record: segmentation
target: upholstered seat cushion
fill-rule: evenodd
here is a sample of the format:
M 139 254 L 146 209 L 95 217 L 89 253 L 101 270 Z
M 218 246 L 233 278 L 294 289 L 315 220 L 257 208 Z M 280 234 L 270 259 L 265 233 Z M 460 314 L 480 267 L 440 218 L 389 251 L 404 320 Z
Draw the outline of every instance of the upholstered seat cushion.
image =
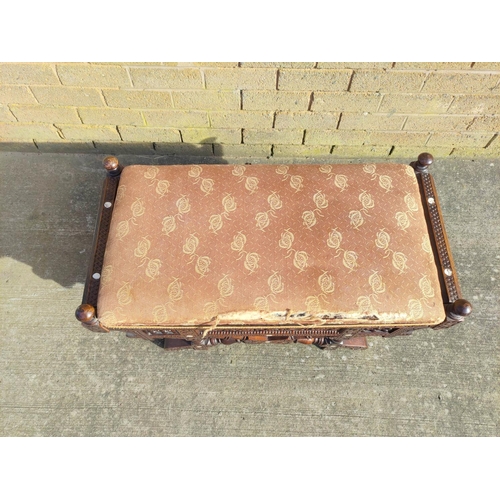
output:
M 290 325 L 436 325 L 445 319 L 438 276 L 416 177 L 411 167 L 397 164 L 367 164 L 363 165 L 222 165 L 127 166 L 122 172 L 114 207 L 102 270 L 97 312 L 103 325 L 109 327 L 141 326 Z

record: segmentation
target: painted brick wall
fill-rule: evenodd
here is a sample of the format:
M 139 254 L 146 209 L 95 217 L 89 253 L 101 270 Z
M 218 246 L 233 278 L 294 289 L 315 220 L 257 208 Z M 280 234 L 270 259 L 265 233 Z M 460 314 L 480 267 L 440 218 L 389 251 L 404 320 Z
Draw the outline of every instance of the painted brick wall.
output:
M 252 158 L 313 158 L 382 157 L 413 158 L 425 149 L 438 157 L 498 157 L 500 149 L 500 63 L 236 63 L 0 63 L 0 149 L 22 151 L 75 151 L 117 154 L 125 152 Z

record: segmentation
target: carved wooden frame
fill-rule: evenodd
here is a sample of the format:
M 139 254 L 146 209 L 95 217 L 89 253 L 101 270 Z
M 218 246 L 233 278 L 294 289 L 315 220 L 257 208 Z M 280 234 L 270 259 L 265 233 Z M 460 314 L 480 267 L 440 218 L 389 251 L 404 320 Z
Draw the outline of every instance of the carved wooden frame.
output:
M 208 332 L 198 328 L 148 328 L 144 329 L 118 328 L 112 330 L 124 331 L 128 337 L 135 337 L 149 340 L 167 349 L 195 348 L 204 349 L 217 344 L 231 344 L 236 342 L 255 343 L 290 343 L 295 342 L 315 345 L 323 349 L 330 349 L 340 347 L 367 348 L 366 337 L 372 335 L 387 337 L 409 335 L 414 331 L 428 326 L 390 327 L 385 328 L 381 327 L 369 329 L 361 327 L 313 327 L 235 328 L 219 327 Z M 421 153 L 417 161 L 410 164 L 414 169 L 418 182 L 434 256 L 437 266 L 446 318 L 441 324 L 427 327 L 435 329 L 447 328 L 463 321 L 472 311 L 471 303 L 462 298 L 455 267 L 445 230 L 443 219 L 434 182 L 429 170 L 434 158 L 428 153 Z M 98 320 L 97 302 L 100 280 L 108 234 L 121 172 L 123 168 L 115 157 L 107 157 L 104 161 L 104 167 L 107 172 L 103 187 L 94 237 L 92 256 L 87 275 L 82 304 L 76 309 L 76 317 L 84 327 L 96 332 L 109 332 Z

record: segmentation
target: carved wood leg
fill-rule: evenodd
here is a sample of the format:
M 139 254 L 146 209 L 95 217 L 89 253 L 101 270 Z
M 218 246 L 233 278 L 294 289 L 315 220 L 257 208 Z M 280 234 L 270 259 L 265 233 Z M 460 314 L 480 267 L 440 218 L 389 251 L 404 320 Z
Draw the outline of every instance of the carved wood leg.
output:
M 328 350 L 340 348 L 363 349 L 368 348 L 366 336 L 357 336 L 352 338 L 340 339 L 333 339 L 329 338 L 323 339 L 323 344 L 317 346 L 323 349 L 328 349 Z
M 162 339 L 163 341 L 163 348 L 166 350 L 177 350 L 189 348 L 193 348 L 192 342 L 181 339 Z
M 368 347 L 367 340 L 366 336 L 359 336 L 357 337 L 350 338 L 342 341 L 342 347 L 357 349 L 367 349 Z

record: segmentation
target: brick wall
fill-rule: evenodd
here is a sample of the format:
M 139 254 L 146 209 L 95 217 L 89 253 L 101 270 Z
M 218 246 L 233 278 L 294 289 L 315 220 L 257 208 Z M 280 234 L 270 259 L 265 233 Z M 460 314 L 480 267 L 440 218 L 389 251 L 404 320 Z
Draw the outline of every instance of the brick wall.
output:
M 110 153 L 130 152 L 248 158 L 347 157 L 382 157 L 413 158 L 425 149 L 438 157 L 494 157 L 500 154 L 500 63 L 321 63 L 0 63 L 0 149 L 22 151 L 73 151 Z

